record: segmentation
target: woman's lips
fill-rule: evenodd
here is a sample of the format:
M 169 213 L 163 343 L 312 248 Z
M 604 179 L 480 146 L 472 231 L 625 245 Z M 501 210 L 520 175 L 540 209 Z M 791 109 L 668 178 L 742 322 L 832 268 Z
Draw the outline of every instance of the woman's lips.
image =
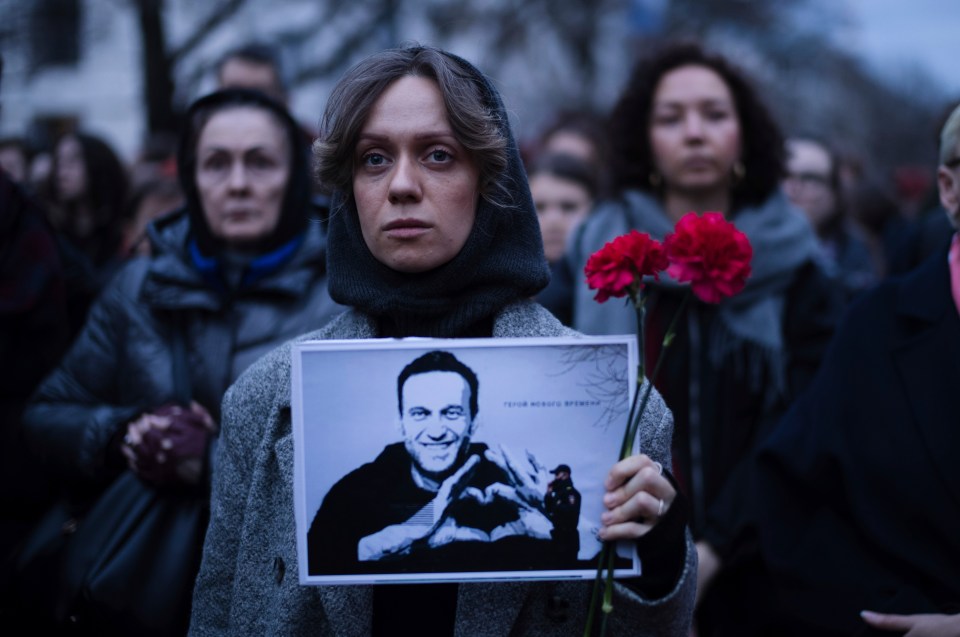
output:
M 414 219 L 400 219 L 388 223 L 383 226 L 383 231 L 390 237 L 403 239 L 416 237 L 426 233 L 431 228 L 430 224 L 420 220 Z
M 692 157 L 685 160 L 682 165 L 686 170 L 703 170 L 712 168 L 714 165 L 714 161 L 706 157 Z
M 257 216 L 258 212 L 255 210 L 244 208 L 242 209 L 229 209 L 224 212 L 224 218 L 231 220 L 243 220 Z

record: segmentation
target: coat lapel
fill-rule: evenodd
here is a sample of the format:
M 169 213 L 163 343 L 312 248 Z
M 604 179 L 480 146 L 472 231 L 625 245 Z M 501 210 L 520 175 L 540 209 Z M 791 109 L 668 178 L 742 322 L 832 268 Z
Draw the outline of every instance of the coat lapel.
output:
M 957 455 L 960 451 L 960 319 L 950 293 L 949 274 L 944 253 L 943 258 L 929 261 L 912 276 L 906 278 L 901 285 L 897 308 L 901 326 L 893 345 L 893 359 L 905 391 L 905 398 L 914 416 L 913 424 L 929 455 L 930 462 L 953 497 L 956 506 L 960 507 L 960 467 L 957 463 Z
M 317 586 L 316 588 L 330 626 L 330 633 L 336 635 L 369 635 L 372 630 L 373 587 L 364 585 Z M 376 338 L 376 326 L 373 320 L 367 316 L 354 310 L 348 310 L 339 316 L 323 329 L 303 335 L 297 341 L 307 341 L 319 338 L 339 339 Z M 288 484 L 293 484 L 293 447 L 292 443 L 277 451 L 278 460 Z M 288 375 L 288 386 L 278 391 L 283 396 L 276 408 L 289 410 L 291 393 L 290 379 Z

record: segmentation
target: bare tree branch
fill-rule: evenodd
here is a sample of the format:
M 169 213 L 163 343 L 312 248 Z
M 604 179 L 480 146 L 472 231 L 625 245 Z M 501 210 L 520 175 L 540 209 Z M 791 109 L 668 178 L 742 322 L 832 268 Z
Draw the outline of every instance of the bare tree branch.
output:
M 168 54 L 171 64 L 175 64 L 200 44 L 215 29 L 230 18 L 242 7 L 246 0 L 224 0 L 220 5 L 212 10 L 208 15 L 186 39 L 177 47 L 172 49 Z
M 334 51 L 321 62 L 299 69 L 291 80 L 294 86 L 314 79 L 326 77 L 343 67 L 358 50 L 362 50 L 364 43 L 384 28 L 388 28 L 390 23 L 395 17 L 396 8 L 395 3 L 390 0 L 381 0 L 380 4 L 375 15 L 360 28 L 351 34 L 343 36 Z

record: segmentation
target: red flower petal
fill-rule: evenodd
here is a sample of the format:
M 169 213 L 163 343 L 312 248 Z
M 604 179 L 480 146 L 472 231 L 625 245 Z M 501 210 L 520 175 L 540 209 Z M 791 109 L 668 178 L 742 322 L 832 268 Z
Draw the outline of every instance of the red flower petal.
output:
M 740 292 L 751 272 L 752 248 L 747 237 L 719 213 L 707 212 L 701 216 L 691 213 L 685 215 L 676 223 L 675 232 L 667 236 L 664 243 L 669 261 L 668 274 L 679 282 L 690 282 L 693 293 L 704 302 L 717 303 Z
M 598 291 L 594 299 L 602 303 L 612 297 L 632 296 L 643 287 L 643 276 L 657 276 L 668 266 L 667 257 L 662 245 L 647 234 L 633 230 L 627 234 L 619 236 L 607 243 L 599 250 L 590 256 L 584 269 L 589 287 Z

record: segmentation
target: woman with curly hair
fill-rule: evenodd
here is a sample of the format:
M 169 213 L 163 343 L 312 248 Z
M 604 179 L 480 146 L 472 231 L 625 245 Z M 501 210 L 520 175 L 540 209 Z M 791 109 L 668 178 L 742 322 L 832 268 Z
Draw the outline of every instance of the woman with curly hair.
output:
M 749 530 L 749 459 L 756 442 L 813 375 L 841 308 L 838 292 L 816 264 L 817 244 L 810 226 L 779 190 L 784 164 L 783 140 L 778 128 L 746 78 L 725 59 L 691 43 L 671 43 L 637 65 L 610 118 L 614 196 L 585 221 L 572 242 L 570 258 L 575 272 L 581 271 L 589 255 L 613 238 L 634 228 L 661 240 L 686 212 L 720 211 L 748 236 L 753 247 L 752 274 L 743 292 L 714 306 L 691 299 L 656 385 L 677 418 L 673 448 L 677 476 L 692 505 L 692 525 L 700 559 L 698 623 L 701 635 L 765 633 L 771 629 L 760 599 L 766 589 Z M 649 370 L 658 358 L 665 331 L 684 297 L 685 287 L 665 276 L 647 287 L 646 356 Z M 635 332 L 635 315 L 614 304 L 598 305 L 584 283 L 575 290 L 574 327 L 591 335 Z
M 102 272 L 105 281 L 119 263 L 119 250 L 124 208 L 129 180 L 126 167 L 108 143 L 94 135 L 73 131 L 60 138 L 55 147 L 50 187 L 52 221 L 57 229 Z

